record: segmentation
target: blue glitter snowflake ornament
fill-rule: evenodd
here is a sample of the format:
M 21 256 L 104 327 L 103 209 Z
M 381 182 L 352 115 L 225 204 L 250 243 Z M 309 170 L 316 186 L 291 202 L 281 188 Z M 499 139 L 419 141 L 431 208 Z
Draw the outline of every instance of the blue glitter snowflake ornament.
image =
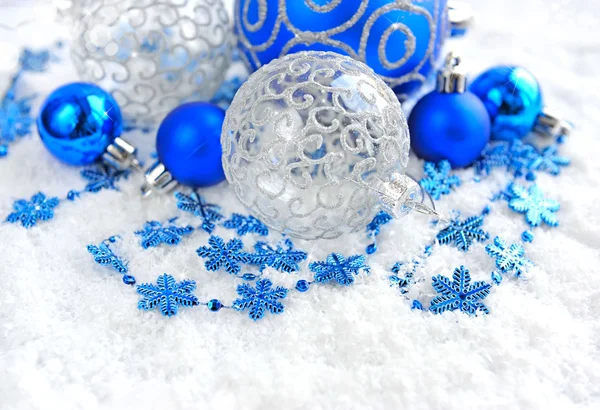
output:
M 128 171 L 121 171 L 102 163 L 98 163 L 93 166 L 85 169 L 81 171 L 81 175 L 85 180 L 89 181 L 84 190 L 86 192 L 95 193 L 105 189 L 119 191 L 115 184 L 122 178 L 126 179 L 128 176 Z
M 255 289 L 246 283 L 238 285 L 236 291 L 240 297 L 234 301 L 232 307 L 236 310 L 240 311 L 249 310 L 248 314 L 250 318 L 256 321 L 264 317 L 267 311 L 277 315 L 284 311 L 284 305 L 278 300 L 287 297 L 288 289 L 280 286 L 273 289 L 271 280 L 266 279 L 259 279 L 256 283 Z
M 449 161 L 443 160 L 436 164 L 431 162 L 426 162 L 424 165 L 425 177 L 420 182 L 421 187 L 427 192 L 429 193 L 434 200 L 438 200 L 443 195 L 447 195 L 456 187 L 460 186 L 461 182 L 459 177 L 455 175 L 450 175 L 451 167 Z
M 221 237 L 215 236 L 211 236 L 208 242 L 209 246 L 204 246 L 196 250 L 198 256 L 209 259 L 205 263 L 206 270 L 215 271 L 223 267 L 229 274 L 238 275 L 241 270 L 240 263 L 250 263 L 252 255 L 243 251 L 243 242 L 237 238 L 232 239 L 225 245 L 224 241 Z
M 467 251 L 474 241 L 484 241 L 489 238 L 489 234 L 482 229 L 481 227 L 484 222 L 484 214 L 477 216 L 473 216 L 461 221 L 457 218 L 451 221 L 450 225 L 438 233 L 436 237 L 439 244 L 446 244 L 455 243 L 458 249 L 463 251 Z
M 163 315 L 168 316 L 175 316 L 178 312 L 179 306 L 184 306 L 191 307 L 199 304 L 197 297 L 192 293 L 196 288 L 196 282 L 192 280 L 184 280 L 178 284 L 171 275 L 165 273 L 157 278 L 157 285 L 151 284 L 142 284 L 137 286 L 137 292 L 144 297 L 138 303 L 138 309 L 151 310 L 158 307 Z
M 221 220 L 223 216 L 220 212 L 220 207 L 216 205 L 207 203 L 195 190 L 189 196 L 180 192 L 175 192 L 175 197 L 177 200 L 177 207 L 183 211 L 192 213 L 196 216 L 202 218 L 202 229 L 211 234 L 215 227 L 215 223 Z
M 34 97 L 31 96 L 26 98 L 17 99 L 12 88 L 11 88 L 0 102 L 0 145 L 3 146 L 5 151 L 4 156 L 8 153 L 8 144 L 20 138 L 30 134 L 34 120 L 31 116 L 31 101 Z
M 570 160 L 564 157 L 558 155 L 558 145 L 552 145 L 545 148 L 539 153 L 537 151 L 532 155 L 527 167 L 530 172 L 540 171 L 544 171 L 552 175 L 559 175 L 562 167 L 570 165 Z
M 536 185 L 532 185 L 529 189 L 514 183 L 509 186 L 509 192 L 510 196 L 509 203 L 509 207 L 516 212 L 525 214 L 525 218 L 528 224 L 533 227 L 539 226 L 543 222 L 552 227 L 558 226 L 558 220 L 555 213 L 561 207 L 557 201 L 544 198 L 542 190 Z
M 135 232 L 136 235 L 141 236 L 141 244 L 144 249 L 147 249 L 151 247 L 155 247 L 163 243 L 170 245 L 175 245 L 179 244 L 183 236 L 191 233 L 195 229 L 189 225 L 184 227 L 175 226 L 174 223 L 177 218 L 174 218 L 168 221 L 169 225 L 165 226 L 159 222 L 153 221 L 146 222 L 143 229 Z
M 224 222 L 223 226 L 229 229 L 235 229 L 238 235 L 243 236 L 249 233 L 255 233 L 262 236 L 267 236 L 269 232 L 267 227 L 259 220 L 252 216 L 245 216 L 235 213 L 231 216 L 231 219 Z
M 357 255 L 351 256 L 346 259 L 341 253 L 332 253 L 327 257 L 326 261 L 319 261 L 310 263 L 309 268 L 314 274 L 315 281 L 321 283 L 327 282 L 334 279 L 341 285 L 348 286 L 354 283 L 354 276 L 359 274 L 362 269 L 368 273 L 370 268 L 366 263 L 366 258 L 362 255 Z
M 124 273 L 128 271 L 127 264 L 120 259 L 110 248 L 104 241 L 97 246 L 93 245 L 88 245 L 87 248 L 88 252 L 93 255 L 94 261 L 102 266 L 110 266 L 116 271 L 120 273 Z
M 493 244 L 486 245 L 486 252 L 497 260 L 495 262 L 498 269 L 503 273 L 507 273 L 514 270 L 516 276 L 521 276 L 531 264 L 531 263 L 528 259 L 524 257 L 524 248 L 518 244 L 507 245 L 506 241 L 499 237 L 495 237 Z
M 6 221 L 12 223 L 16 223 L 20 222 L 23 227 L 28 228 L 35 226 L 38 221 L 46 221 L 51 219 L 54 217 L 54 213 L 53 209 L 60 203 L 59 199 L 55 197 L 47 199 L 44 193 L 40 192 L 32 196 L 30 201 L 23 199 L 18 200 L 13 203 L 13 212 L 7 216 Z
M 251 255 L 250 264 L 260 265 L 260 272 L 263 272 L 267 266 L 283 272 L 290 273 L 298 271 L 299 269 L 298 263 L 306 259 L 307 257 L 307 253 L 298 249 L 294 249 L 294 245 L 290 239 L 286 239 L 282 242 L 278 243 L 276 247 L 274 247 L 265 242 L 257 242 L 255 245 L 255 253 Z
M 477 281 L 471 284 L 471 277 L 469 271 L 463 266 L 459 267 L 454 270 L 452 282 L 449 278 L 439 275 L 432 278 L 432 286 L 440 295 L 431 300 L 430 310 L 435 313 L 442 313 L 446 311 L 460 310 L 465 313 L 475 315 L 477 310 L 483 311 L 484 313 L 489 314 L 489 309 L 480 301 L 490 294 L 491 285 L 483 281 Z

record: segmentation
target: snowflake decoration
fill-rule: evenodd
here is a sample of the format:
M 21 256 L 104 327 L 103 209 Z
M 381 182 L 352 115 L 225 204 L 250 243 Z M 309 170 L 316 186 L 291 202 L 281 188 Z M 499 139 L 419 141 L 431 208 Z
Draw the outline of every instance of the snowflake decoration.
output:
M 42 50 L 38 52 L 33 51 L 29 49 L 24 49 L 20 57 L 20 65 L 23 71 L 27 71 L 38 72 L 42 72 L 46 70 L 51 56 L 49 50 Z
M 104 241 L 97 246 L 93 245 L 88 245 L 87 248 L 88 252 L 94 257 L 94 261 L 102 266 L 110 266 L 116 271 L 120 273 L 124 273 L 128 272 L 127 264 L 120 259 Z
M 232 307 L 239 311 L 249 310 L 249 317 L 255 321 L 263 318 L 267 310 L 275 315 L 284 312 L 284 305 L 278 300 L 287 297 L 288 289 L 280 286 L 273 289 L 271 280 L 266 279 L 259 279 L 256 283 L 255 289 L 246 283 L 238 285 L 236 291 L 240 297 L 234 301 Z
M 31 116 L 31 100 L 35 97 L 31 96 L 26 98 L 17 99 L 14 94 L 14 90 L 11 88 L 0 102 L 0 142 L 4 147 L 8 143 L 12 142 L 17 139 L 30 134 L 34 120 Z
M 492 257 L 496 257 L 496 266 L 503 274 L 514 270 L 516 275 L 519 276 L 526 271 L 526 269 L 531 263 L 528 259 L 524 257 L 524 248 L 518 244 L 512 244 L 508 247 L 506 242 L 499 237 L 495 237 L 493 244 L 486 245 L 486 252 Z
M 440 275 L 432 278 L 432 285 L 435 291 L 440 294 L 431 300 L 430 310 L 435 313 L 442 313 L 446 311 L 451 311 L 459 309 L 463 312 L 472 315 L 476 314 L 477 309 L 487 314 L 490 310 L 480 301 L 490 294 L 491 285 L 483 281 L 477 281 L 471 284 L 471 277 L 469 271 L 463 266 L 454 270 L 452 281 L 447 277 Z
M 392 284 L 397 286 L 402 294 L 408 293 L 408 288 L 413 282 L 413 278 L 416 271 L 420 264 L 419 260 L 413 259 L 410 265 L 411 265 L 410 269 L 404 270 L 404 277 L 400 277 L 399 274 L 402 269 L 407 264 L 404 262 L 396 262 L 390 271 L 395 274 L 389 277 Z
M 295 249 L 291 239 L 285 239 L 283 243 L 278 243 L 276 249 L 265 242 L 257 242 L 255 245 L 255 252 L 251 258 L 250 263 L 260 265 L 260 273 L 268 266 L 283 272 L 290 273 L 298 271 L 299 269 L 298 263 L 306 259 L 307 257 L 307 253 L 301 250 Z
M 215 227 L 215 222 L 217 222 L 223 218 L 223 216 L 220 212 L 220 207 L 216 205 L 207 203 L 195 190 L 190 195 L 186 195 L 180 192 L 175 192 L 175 197 L 178 201 L 176 206 L 183 211 L 192 213 L 197 216 L 203 219 L 202 229 L 211 234 Z
M 494 168 L 503 167 L 510 171 L 516 176 L 521 176 L 524 169 L 530 161 L 531 156 L 535 153 L 535 148 L 531 145 L 525 144 L 520 140 L 514 140 L 510 142 L 505 142 L 489 146 L 484 150 L 480 159 L 475 164 L 476 173 L 480 175 L 489 175 Z
M 144 249 L 147 249 L 151 247 L 155 247 L 163 243 L 170 245 L 175 245 L 179 244 L 183 235 L 189 234 L 195 229 L 190 226 L 180 227 L 173 225 L 177 218 L 173 218 L 168 221 L 169 226 L 164 226 L 160 222 L 154 221 L 145 222 L 143 230 L 135 231 L 136 235 L 141 236 L 141 244 Z
M 558 226 L 558 220 L 555 213 L 561 207 L 557 201 L 545 198 L 540 188 L 536 185 L 532 185 L 528 190 L 524 187 L 513 183 L 509 187 L 510 198 L 509 201 L 509 207 L 514 211 L 520 213 L 524 213 L 527 223 L 533 227 L 539 226 L 543 222 L 552 227 Z
M 221 237 L 215 236 L 211 236 L 208 242 L 209 246 L 204 246 L 196 250 L 198 256 L 209 259 L 205 263 L 206 270 L 215 271 L 223 267 L 229 274 L 238 275 L 241 269 L 240 263 L 251 263 L 252 255 L 243 251 L 243 242 L 237 238 L 232 239 L 225 245 L 224 241 Z
M 570 160 L 564 157 L 558 155 L 558 145 L 552 145 L 545 148 L 539 153 L 536 151 L 531 157 L 531 159 L 527 166 L 528 170 L 532 172 L 537 171 L 546 171 L 552 175 L 559 175 L 561 167 L 570 165 Z
M 23 199 L 18 200 L 14 202 L 13 207 L 14 212 L 8 215 L 6 219 L 7 222 L 14 223 L 20 222 L 24 228 L 28 228 L 35 226 L 38 221 L 46 221 L 51 219 L 54 217 L 54 213 L 53 209 L 60 203 L 59 199 L 55 197 L 47 199 L 44 193 L 40 192 L 32 196 L 30 201 Z
M 439 244 L 447 244 L 454 242 L 458 248 L 463 251 L 467 251 L 474 241 L 486 241 L 490 235 L 481 228 L 484 221 L 484 214 L 478 216 L 473 216 L 461 221 L 457 218 L 453 219 L 448 227 L 439 232 L 436 237 Z
M 85 169 L 81 171 L 81 176 L 89 182 L 84 189 L 87 192 L 95 193 L 103 189 L 118 190 L 117 186 L 114 184 L 122 178 L 128 178 L 128 171 L 121 171 L 102 163 L 98 163 L 92 167 Z
M 373 236 L 377 236 L 380 232 L 381 226 L 386 224 L 393 220 L 393 217 L 384 211 L 379 211 L 373 219 L 367 226 L 367 231 L 372 233 Z
M 426 162 L 424 165 L 425 177 L 420 182 L 421 187 L 428 193 L 431 195 L 434 200 L 438 200 L 443 195 L 447 195 L 456 187 L 460 186 L 461 182 L 459 177 L 455 175 L 450 175 L 451 167 L 449 161 L 443 160 L 437 164 L 430 162 Z
M 354 280 L 354 275 L 358 275 L 359 271 L 363 270 L 368 273 L 370 268 L 366 263 L 366 258 L 362 255 L 354 255 L 346 259 L 342 254 L 336 253 L 332 253 L 327 257 L 326 261 L 319 261 L 310 263 L 309 268 L 314 274 L 314 278 L 316 282 L 324 283 L 334 279 L 340 284 L 346 286 L 353 284 Z
M 229 229 L 236 229 L 237 235 L 243 236 L 249 233 L 255 233 L 262 236 L 266 236 L 269 232 L 267 227 L 259 220 L 252 216 L 245 217 L 245 216 L 235 213 L 234 212 L 231 219 L 224 222 L 223 226 Z
M 151 284 L 142 284 L 137 286 L 137 292 L 144 297 L 138 303 L 138 309 L 149 310 L 153 309 L 158 306 L 162 314 L 166 316 L 172 316 L 176 315 L 180 306 L 184 306 L 191 307 L 199 304 L 197 297 L 192 293 L 196 288 L 196 282 L 192 280 L 184 280 L 178 284 L 171 275 L 165 273 L 157 278 L 157 285 Z

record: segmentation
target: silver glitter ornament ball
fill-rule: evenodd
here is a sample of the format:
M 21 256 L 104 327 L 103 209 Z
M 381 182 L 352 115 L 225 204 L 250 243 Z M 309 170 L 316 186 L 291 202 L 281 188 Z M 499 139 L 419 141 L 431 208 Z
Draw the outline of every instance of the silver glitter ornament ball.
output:
M 140 120 L 160 121 L 169 112 L 185 101 L 208 101 L 218 89 L 230 64 L 233 47 L 233 36 L 228 14 L 220 0 L 86 0 L 78 2 L 77 13 L 73 29 L 72 59 L 83 80 L 94 83 L 111 92 L 125 115 Z
M 225 174 L 240 201 L 257 217 L 272 228 L 302 239 L 335 238 L 345 233 L 364 229 L 381 207 L 377 191 L 395 175 L 402 175 L 407 164 L 410 143 L 407 125 L 399 102 L 391 89 L 366 64 L 332 52 L 307 51 L 289 55 L 265 65 L 253 74 L 237 93 L 226 115 L 221 138 Z

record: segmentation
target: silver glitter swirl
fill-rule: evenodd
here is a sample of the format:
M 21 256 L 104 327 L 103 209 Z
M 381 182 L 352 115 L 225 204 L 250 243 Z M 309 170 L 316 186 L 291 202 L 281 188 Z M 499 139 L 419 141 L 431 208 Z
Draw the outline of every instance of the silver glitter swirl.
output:
M 236 0 L 235 26 L 239 45 L 244 52 L 242 56 L 251 66 L 258 67 L 262 65 L 260 53 L 270 50 L 280 57 L 284 56 L 295 46 L 328 46 L 340 50 L 372 67 L 390 87 L 395 88 L 410 82 L 424 83 L 431 71 L 426 64 L 430 63 L 432 67 L 437 64 L 442 44 L 449 33 L 447 0 L 332 0 L 316 2 L 315 0 Z M 314 18 L 324 22 L 331 21 L 333 26 L 321 31 L 317 31 L 296 27 L 293 16 L 289 15 L 290 4 L 297 6 L 302 1 L 307 11 L 314 13 Z M 405 23 L 403 17 L 399 20 L 396 14 L 398 11 L 422 18 L 427 27 L 429 34 L 428 38 L 418 38 L 410 24 Z M 399 58 L 390 59 L 387 54 L 389 50 L 398 50 L 391 40 L 394 33 L 403 33 L 404 55 Z M 360 37 L 358 46 L 345 43 L 339 35 L 358 28 Z M 267 38 L 255 44 L 251 39 L 257 32 L 270 30 Z M 293 38 L 283 42 L 279 38 L 282 27 L 293 34 Z M 375 26 L 381 27 L 382 20 L 388 26 L 380 37 L 373 34 Z M 342 23 L 338 23 L 338 15 L 349 10 L 355 10 Z M 250 13 L 251 7 L 257 7 L 257 15 L 251 22 Z M 365 20 L 367 7 L 372 7 L 370 13 Z M 271 22 L 271 27 L 266 25 L 267 20 Z M 394 35 L 394 41 L 398 41 L 398 36 Z M 402 93 L 401 99 L 408 97 Z
M 230 64 L 233 47 L 233 37 L 227 12 L 220 0 L 86 0 L 79 3 L 77 23 L 73 26 L 74 39 L 71 49 L 71 57 L 81 77 L 110 91 L 119 104 L 124 114 L 143 120 L 158 122 L 171 110 L 186 101 L 205 101 L 210 99 L 223 81 L 226 70 Z
M 329 52 L 300 52 L 275 60 L 256 71 L 238 91 L 226 115 L 221 138 L 225 174 L 238 198 L 257 217 L 272 228 L 303 239 L 335 238 L 345 233 L 363 229 L 379 209 L 377 193 L 368 187 L 376 189 L 394 173 L 403 173 L 408 161 L 409 143 L 408 127 L 400 105 L 392 90 L 366 65 L 350 58 Z

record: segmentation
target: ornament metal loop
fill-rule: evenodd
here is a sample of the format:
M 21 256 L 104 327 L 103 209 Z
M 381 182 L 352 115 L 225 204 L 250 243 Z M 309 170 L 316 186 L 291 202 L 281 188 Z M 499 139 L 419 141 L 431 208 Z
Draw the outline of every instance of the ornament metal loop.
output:
M 538 115 L 534 128 L 535 132 L 542 135 L 552 137 L 565 136 L 569 136 L 573 130 L 573 126 L 568 121 L 561 119 L 550 110 L 544 108 L 544 111 Z
M 437 73 L 437 91 L 441 93 L 464 93 L 467 88 L 467 84 L 466 75 L 457 69 L 461 62 L 462 58 L 453 52 L 449 52 L 445 59 L 445 66 Z
M 106 163 L 115 168 L 122 171 L 131 167 L 142 173 L 143 173 L 141 165 L 136 157 L 137 149 L 127 141 L 119 137 L 117 137 L 107 148 L 102 157 Z
M 178 182 L 173 178 L 171 174 L 161 162 L 156 162 L 145 172 L 144 176 L 145 180 L 141 188 L 142 195 L 146 197 L 150 196 L 154 192 L 164 193 L 169 192 L 176 188 L 178 186 Z

